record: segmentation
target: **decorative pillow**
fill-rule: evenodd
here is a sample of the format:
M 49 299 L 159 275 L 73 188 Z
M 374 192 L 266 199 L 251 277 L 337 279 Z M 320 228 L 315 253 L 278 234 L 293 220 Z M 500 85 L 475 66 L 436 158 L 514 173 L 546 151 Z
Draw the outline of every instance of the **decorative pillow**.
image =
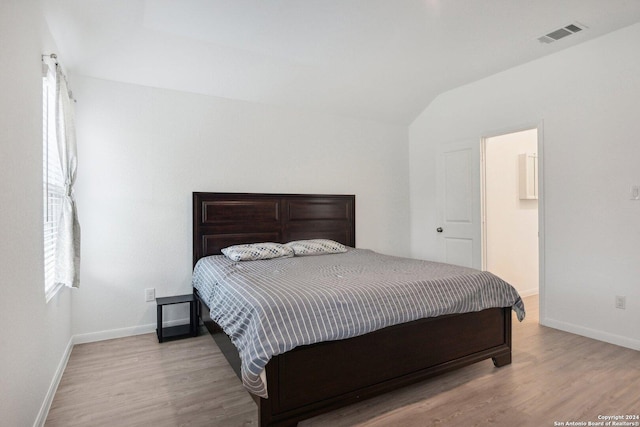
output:
M 347 251 L 347 247 L 344 245 L 332 240 L 324 239 L 314 239 L 310 240 L 302 240 L 289 242 L 285 245 L 291 248 L 296 256 L 317 255 L 326 254 L 343 253 Z
M 240 261 L 261 260 L 285 257 L 290 257 L 294 256 L 293 249 L 283 244 L 268 242 L 263 243 L 236 245 L 222 249 L 221 251 L 225 256 L 234 261 Z

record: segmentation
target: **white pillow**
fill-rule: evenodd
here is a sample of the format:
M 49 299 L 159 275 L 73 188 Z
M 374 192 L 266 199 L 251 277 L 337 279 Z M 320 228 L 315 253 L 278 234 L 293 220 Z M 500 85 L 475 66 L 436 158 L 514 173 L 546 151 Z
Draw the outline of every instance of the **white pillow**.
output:
M 295 255 L 291 247 L 278 243 L 267 242 L 263 243 L 236 245 L 224 248 L 221 251 L 225 256 L 234 261 L 239 261 L 262 260 L 285 257 L 291 257 Z
M 344 245 L 335 241 L 326 239 L 313 239 L 311 240 L 302 240 L 289 242 L 285 245 L 291 248 L 296 256 L 316 255 L 342 253 L 347 252 L 347 247 Z

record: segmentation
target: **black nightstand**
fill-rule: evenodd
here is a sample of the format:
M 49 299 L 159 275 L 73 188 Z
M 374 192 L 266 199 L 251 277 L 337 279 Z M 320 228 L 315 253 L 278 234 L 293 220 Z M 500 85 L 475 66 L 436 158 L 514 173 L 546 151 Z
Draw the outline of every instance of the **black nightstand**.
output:
M 176 339 L 188 337 L 193 337 L 197 336 L 198 330 L 197 328 L 198 322 L 196 310 L 196 300 L 193 294 L 156 298 L 157 308 L 157 327 L 156 332 L 160 343 L 172 339 Z M 189 303 L 190 309 L 190 323 L 187 324 L 163 328 L 163 308 L 165 305 L 180 304 L 183 303 Z

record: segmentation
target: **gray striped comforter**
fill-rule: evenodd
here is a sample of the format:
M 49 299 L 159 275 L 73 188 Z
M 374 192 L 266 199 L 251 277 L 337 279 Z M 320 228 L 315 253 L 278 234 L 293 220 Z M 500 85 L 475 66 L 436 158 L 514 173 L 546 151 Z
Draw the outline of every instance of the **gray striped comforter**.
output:
M 521 321 L 525 314 L 523 302 L 513 287 L 491 273 L 445 264 L 388 256 L 361 249 L 350 249 L 347 253 L 254 261 L 234 262 L 222 255 L 203 258 L 196 265 L 193 276 L 193 285 L 211 309 L 211 316 L 223 329 L 238 349 L 242 363 L 242 379 L 245 386 L 251 393 L 267 398 L 267 388 L 261 374 L 270 358 L 299 346 L 324 341 L 346 339 L 389 326 L 422 318 L 448 314 L 478 311 L 492 307 L 512 307 Z

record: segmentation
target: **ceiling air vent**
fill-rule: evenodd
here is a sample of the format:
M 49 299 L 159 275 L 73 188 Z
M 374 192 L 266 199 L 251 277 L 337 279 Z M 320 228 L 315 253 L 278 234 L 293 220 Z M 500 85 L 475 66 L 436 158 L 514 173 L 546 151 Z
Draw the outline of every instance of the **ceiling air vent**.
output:
M 542 43 L 551 43 L 581 31 L 587 27 L 581 24 L 574 23 L 558 29 L 551 32 L 537 39 Z

